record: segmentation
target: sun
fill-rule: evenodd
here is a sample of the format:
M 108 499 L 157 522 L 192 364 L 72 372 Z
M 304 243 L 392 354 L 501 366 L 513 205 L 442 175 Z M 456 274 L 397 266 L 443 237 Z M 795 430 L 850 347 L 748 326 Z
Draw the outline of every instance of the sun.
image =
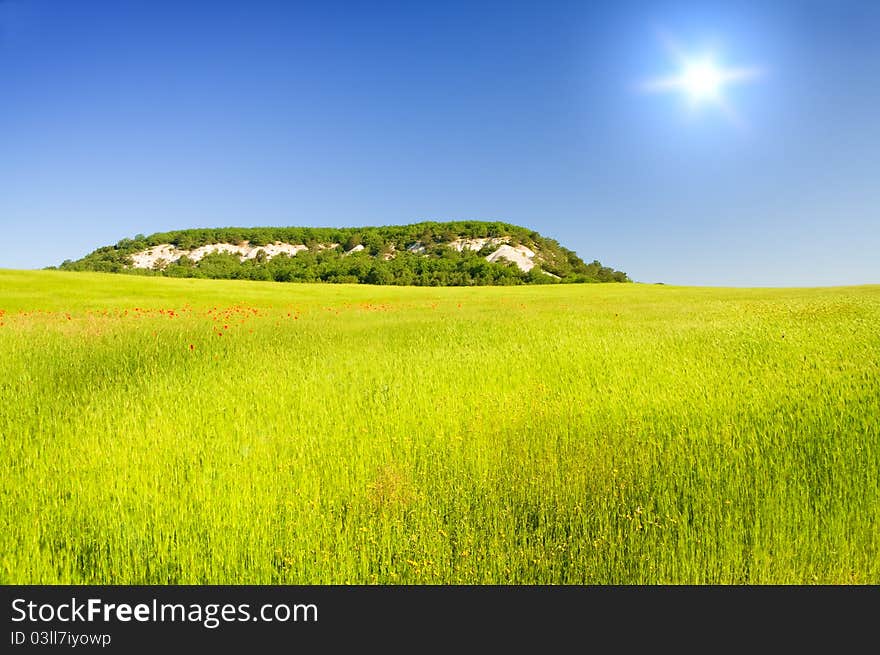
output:
M 755 78 L 759 75 L 759 70 L 750 68 L 727 68 L 720 66 L 711 56 L 683 57 L 679 62 L 679 69 L 675 74 L 649 80 L 642 84 L 642 89 L 649 92 L 676 91 L 683 92 L 693 103 L 722 102 L 725 88 L 732 84 Z
M 686 64 L 680 75 L 681 86 L 693 102 L 699 103 L 705 101 L 718 100 L 725 81 L 724 72 L 716 66 L 712 60 L 700 60 Z
M 692 107 L 709 105 L 718 108 L 733 122 L 742 124 L 741 120 L 733 109 L 725 94 L 727 87 L 753 80 L 761 76 L 761 70 L 753 67 L 730 67 L 720 64 L 714 53 L 688 54 L 669 38 L 664 38 L 664 45 L 676 64 L 676 69 L 673 73 L 644 81 L 640 86 L 641 91 L 653 93 L 662 92 L 678 92 L 684 96 Z

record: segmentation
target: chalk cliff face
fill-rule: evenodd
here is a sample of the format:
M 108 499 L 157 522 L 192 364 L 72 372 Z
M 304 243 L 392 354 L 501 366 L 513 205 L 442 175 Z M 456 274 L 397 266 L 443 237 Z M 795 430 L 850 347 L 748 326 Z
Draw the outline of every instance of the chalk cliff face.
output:
M 245 242 L 237 244 L 223 243 L 208 244 L 191 249 L 181 249 L 170 243 L 156 245 L 129 255 L 130 263 L 125 266 L 142 269 L 163 269 L 185 257 L 195 264 L 206 256 L 213 253 L 228 253 L 238 256 L 241 261 L 257 258 L 261 250 L 266 259 L 270 259 L 280 254 L 295 256 L 300 252 L 310 250 L 305 244 L 293 244 L 277 242 L 258 246 Z M 509 246 L 510 237 L 457 239 L 444 245 L 458 252 L 468 251 L 479 251 L 487 247 L 493 251 L 484 257 L 489 262 L 505 261 L 516 265 L 522 272 L 529 272 L 535 265 L 536 252 L 524 245 Z M 427 248 L 420 242 L 416 242 L 407 247 L 406 251 L 427 256 Z M 341 251 L 343 256 L 361 252 L 367 249 L 361 243 L 346 251 Z M 340 243 L 318 244 L 319 249 L 338 249 Z M 394 259 L 396 252 L 384 253 L 383 260 Z
M 175 276 L 311 282 L 364 282 L 373 284 L 462 285 L 629 281 L 624 273 L 602 266 L 597 260 L 587 265 L 577 254 L 533 230 L 506 223 L 478 221 L 426 222 L 407 225 L 349 228 L 276 227 L 188 229 L 124 239 L 112 246 L 105 246 L 76 261 L 64 261 L 60 269 Z
M 246 242 L 240 244 L 218 243 L 201 246 L 191 249 L 181 249 L 172 244 L 160 244 L 129 255 L 131 262 L 130 266 L 134 268 L 151 269 L 158 267 L 163 268 L 183 257 L 187 257 L 193 262 L 199 262 L 207 255 L 214 253 L 230 253 L 239 256 L 241 261 L 256 258 L 261 249 L 268 259 L 282 253 L 293 257 L 299 252 L 308 250 L 308 246 L 301 244 L 276 243 L 259 246 L 254 246 Z M 326 247 L 337 247 L 337 243 Z

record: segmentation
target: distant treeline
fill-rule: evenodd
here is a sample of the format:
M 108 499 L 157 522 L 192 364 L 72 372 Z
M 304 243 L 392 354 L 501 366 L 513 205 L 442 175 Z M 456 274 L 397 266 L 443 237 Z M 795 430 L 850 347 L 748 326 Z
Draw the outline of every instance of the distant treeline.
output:
M 194 229 L 135 236 L 96 250 L 80 260 L 63 262 L 59 269 L 184 277 L 312 282 L 358 283 L 432 286 L 502 285 L 601 282 L 629 282 L 627 274 L 604 266 L 596 260 L 588 264 L 556 241 L 529 229 L 501 222 L 459 221 L 455 222 L 424 222 L 410 225 L 352 228 L 275 227 Z M 237 254 L 212 252 L 196 263 L 185 256 L 154 269 L 131 268 L 131 255 L 161 244 L 172 244 L 182 251 L 219 243 L 238 244 L 245 242 L 258 247 L 277 242 L 306 245 L 309 249 L 292 256 L 280 254 L 270 258 L 262 254 L 241 262 Z M 457 251 L 447 245 L 457 239 L 507 237 L 511 246 L 524 245 L 536 252 L 535 267 L 527 273 L 507 261 L 489 262 L 484 258 L 498 247 L 490 245 L 479 251 Z M 406 249 L 417 243 L 426 249 L 414 254 Z M 357 246 L 363 246 L 363 251 L 347 253 Z

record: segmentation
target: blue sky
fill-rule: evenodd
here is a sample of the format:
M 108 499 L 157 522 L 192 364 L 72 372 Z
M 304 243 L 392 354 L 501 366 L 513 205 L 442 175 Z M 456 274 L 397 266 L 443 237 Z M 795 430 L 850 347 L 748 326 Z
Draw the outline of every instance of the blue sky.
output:
M 351 226 L 461 219 L 502 220 L 533 227 L 590 259 L 624 270 L 638 281 L 702 285 L 766 286 L 880 283 L 880 2 L 867 1 L 725 2 L 336 2 L 116 0 L 0 0 L 0 268 L 34 268 L 53 265 L 134 234 L 190 227 L 269 225 Z M 724 65 L 760 67 L 761 78 L 726 89 L 723 97 L 741 119 L 738 124 L 712 104 L 693 109 L 680 94 L 641 94 L 638 83 L 676 69 L 658 34 L 668 34 L 692 55 L 710 52 Z

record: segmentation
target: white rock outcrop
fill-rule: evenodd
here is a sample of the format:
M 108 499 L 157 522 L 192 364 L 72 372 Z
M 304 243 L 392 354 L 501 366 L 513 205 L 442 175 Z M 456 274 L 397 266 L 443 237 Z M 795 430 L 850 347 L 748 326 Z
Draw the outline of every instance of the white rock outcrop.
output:
M 481 238 L 457 239 L 448 244 L 449 247 L 460 252 L 466 249 L 476 251 L 480 250 L 486 246 L 498 246 L 509 242 L 509 237 L 494 237 L 492 238 Z
M 490 262 L 497 262 L 501 260 L 509 261 L 517 265 L 522 271 L 527 272 L 531 270 L 536 265 L 533 260 L 536 253 L 524 245 L 514 246 L 507 244 L 503 244 L 496 250 L 487 256 L 486 260 Z
M 223 252 L 238 255 L 241 261 L 254 258 L 261 249 L 269 259 L 283 253 L 294 257 L 299 252 L 309 250 L 304 244 L 290 244 L 278 242 L 261 246 L 254 246 L 246 243 L 235 245 L 226 243 L 210 244 L 191 249 L 180 249 L 171 244 L 161 244 L 131 255 L 132 267 L 153 269 L 157 264 L 163 266 L 173 262 L 184 256 L 195 262 L 199 261 L 209 254 Z
M 260 246 L 251 245 L 248 241 L 240 244 L 218 243 L 205 245 L 192 249 L 180 249 L 171 244 L 160 244 L 131 255 L 131 266 L 135 268 L 151 269 L 158 266 L 162 268 L 184 256 L 197 263 L 210 253 L 224 252 L 239 256 L 240 261 L 252 259 L 261 251 L 270 259 L 280 254 L 295 256 L 300 252 L 308 250 L 307 245 L 276 242 Z M 494 237 L 490 238 L 459 238 L 445 245 L 459 252 L 466 250 L 478 251 L 488 246 L 496 249 L 484 258 L 490 262 L 507 261 L 513 263 L 522 271 L 527 272 L 534 268 L 536 253 L 524 245 L 510 246 L 510 237 Z M 406 251 L 417 254 L 425 254 L 426 248 L 420 241 L 407 246 Z M 365 250 L 364 246 L 359 244 L 343 254 L 347 255 Z M 396 254 L 393 248 L 389 252 L 382 254 L 382 260 L 392 259 Z M 319 244 L 318 249 L 337 248 L 339 244 Z

